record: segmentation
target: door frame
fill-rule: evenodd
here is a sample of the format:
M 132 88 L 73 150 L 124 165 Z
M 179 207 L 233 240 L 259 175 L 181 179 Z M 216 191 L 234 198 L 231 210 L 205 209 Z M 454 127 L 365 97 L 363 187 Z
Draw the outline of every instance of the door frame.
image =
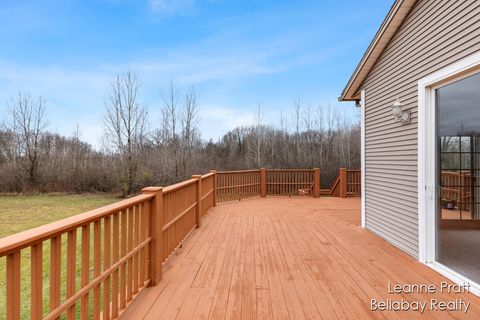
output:
M 362 89 L 360 94 L 361 98 L 360 102 L 361 112 L 361 227 L 366 229 L 366 164 L 365 159 L 366 161 L 365 153 L 366 155 L 365 144 L 365 129 L 366 121 L 365 123 L 366 115 L 366 90 Z
M 471 292 L 480 295 L 480 285 L 445 266 L 436 261 L 436 193 L 440 191 L 436 185 L 436 172 L 437 168 L 436 157 L 437 152 L 436 127 L 435 89 L 450 83 L 480 72 L 480 52 L 476 52 L 423 78 L 418 81 L 418 191 L 419 261 L 425 264 L 455 282 L 460 283 L 471 283 Z

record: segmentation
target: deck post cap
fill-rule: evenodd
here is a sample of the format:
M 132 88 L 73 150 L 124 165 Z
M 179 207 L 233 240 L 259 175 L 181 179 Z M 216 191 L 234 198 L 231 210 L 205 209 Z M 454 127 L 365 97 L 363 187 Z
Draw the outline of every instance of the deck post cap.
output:
M 146 187 L 142 189 L 142 192 L 146 193 L 150 193 L 157 192 L 163 190 L 163 187 L 157 187 L 149 186 L 151 187 Z

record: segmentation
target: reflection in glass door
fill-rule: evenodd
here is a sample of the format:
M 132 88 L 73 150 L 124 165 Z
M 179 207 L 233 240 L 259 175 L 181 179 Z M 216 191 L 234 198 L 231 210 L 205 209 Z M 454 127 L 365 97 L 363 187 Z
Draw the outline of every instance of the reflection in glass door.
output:
M 480 72 L 468 77 L 441 87 L 435 90 L 437 114 L 437 182 L 440 191 L 437 195 L 437 227 L 436 260 L 453 270 L 480 284 Z

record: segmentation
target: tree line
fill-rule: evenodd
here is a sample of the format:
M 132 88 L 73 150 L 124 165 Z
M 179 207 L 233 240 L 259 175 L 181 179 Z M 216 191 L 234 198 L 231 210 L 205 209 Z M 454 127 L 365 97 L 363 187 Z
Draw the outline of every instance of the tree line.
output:
M 322 186 L 327 187 L 335 177 L 339 167 L 358 168 L 360 160 L 360 127 L 358 121 L 353 121 L 328 106 L 316 106 L 299 98 L 294 101 L 291 112 L 281 117 L 276 125 L 265 123 L 262 107 L 258 105 L 254 121 L 249 125 L 234 128 L 217 141 L 202 139 L 199 129 L 199 93 L 193 88 L 182 91 L 174 81 L 170 81 L 163 96 L 161 118 L 154 121 L 159 126 L 152 126 L 148 112 L 149 108 L 140 101 L 141 83 L 133 71 L 115 77 L 111 82 L 111 88 L 105 103 L 103 118 L 104 128 L 101 147 L 95 148 L 81 139 L 81 128 L 77 125 L 70 137 L 48 131 L 47 100 L 42 97 L 33 97 L 28 93 L 19 93 L 8 101 L 0 131 L 0 192 L 105 192 L 129 195 L 148 185 L 168 185 L 185 179 L 194 174 L 207 172 L 211 169 L 226 170 L 260 168 L 308 168 L 319 167 L 322 171 Z

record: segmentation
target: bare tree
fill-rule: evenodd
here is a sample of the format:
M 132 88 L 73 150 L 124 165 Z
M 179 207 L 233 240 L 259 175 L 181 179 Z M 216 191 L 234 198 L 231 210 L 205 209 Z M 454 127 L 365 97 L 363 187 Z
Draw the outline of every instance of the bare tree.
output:
M 117 76 L 111 83 L 111 93 L 105 105 L 105 114 L 104 118 L 105 126 L 105 133 L 110 144 L 114 147 L 120 158 L 122 170 L 123 190 L 125 194 L 130 194 L 134 189 L 139 166 L 139 158 L 147 131 L 147 108 L 139 104 L 138 99 L 138 93 L 140 85 L 135 73 L 128 71 L 126 74 Z
M 294 161 L 298 163 L 300 159 L 301 153 L 300 140 L 301 118 L 301 114 L 303 106 L 303 101 L 301 97 L 299 97 L 294 100 L 293 117 L 293 122 L 294 122 L 293 126 L 295 131 L 294 134 L 295 156 Z
M 45 99 L 41 97 L 33 99 L 29 93 L 18 93 L 11 101 L 9 105 L 10 117 L 10 128 L 15 134 L 15 140 L 17 144 L 14 162 L 16 162 L 17 155 L 26 157 L 27 163 L 27 171 L 29 183 L 33 188 L 37 181 L 40 150 L 39 146 L 40 138 L 47 125 L 45 118 Z
M 189 162 L 193 162 L 193 148 L 195 141 L 199 138 L 198 127 L 199 118 L 198 109 L 198 96 L 196 90 L 192 86 L 186 94 L 185 98 L 182 121 L 182 162 L 183 172 L 186 173 L 190 170 L 188 170 Z
M 168 133 L 170 142 L 172 149 L 172 153 L 174 164 L 174 170 L 175 179 L 179 179 L 179 163 L 178 159 L 179 147 L 178 126 L 179 118 L 179 95 L 178 90 L 176 84 L 174 80 L 170 80 L 168 87 L 167 93 L 163 96 L 164 103 L 164 107 L 162 111 L 163 118 L 168 124 Z
M 264 142 L 262 128 L 263 130 L 263 114 L 262 107 L 258 103 L 255 115 L 254 122 L 252 128 L 253 137 L 252 138 L 252 150 L 251 152 L 253 160 L 257 167 L 262 167 L 262 156 L 263 146 Z

